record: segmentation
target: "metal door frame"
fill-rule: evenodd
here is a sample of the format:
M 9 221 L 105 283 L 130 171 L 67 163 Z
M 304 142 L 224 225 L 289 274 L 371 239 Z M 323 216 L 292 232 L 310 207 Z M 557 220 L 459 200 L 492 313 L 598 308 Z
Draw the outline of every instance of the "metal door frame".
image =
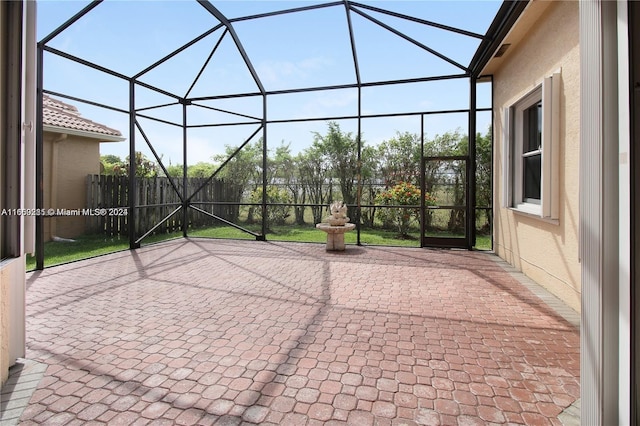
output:
M 471 177 L 471 160 L 469 155 L 461 156 L 425 156 L 422 160 L 421 190 L 423 195 L 426 193 L 426 180 L 425 178 L 427 162 L 436 161 L 465 161 L 464 187 L 465 191 L 465 206 L 439 206 L 435 208 L 431 207 L 425 205 L 423 196 L 421 208 L 421 247 L 446 248 L 451 248 L 470 249 L 473 245 L 471 242 L 472 234 L 469 225 L 469 219 L 471 212 L 470 175 Z M 465 214 L 465 237 L 441 237 L 425 236 L 426 226 L 426 213 L 429 209 L 433 210 L 444 209 L 450 210 L 455 209 L 464 210 Z

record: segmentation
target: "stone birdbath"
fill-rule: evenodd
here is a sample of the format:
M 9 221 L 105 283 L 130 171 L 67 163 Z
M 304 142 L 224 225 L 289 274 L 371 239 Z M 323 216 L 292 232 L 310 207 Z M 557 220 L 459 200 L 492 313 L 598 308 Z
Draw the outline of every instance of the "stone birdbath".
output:
M 345 251 L 344 235 L 345 233 L 354 229 L 356 224 L 349 223 L 349 219 L 346 215 L 347 207 L 342 201 L 338 201 L 331 204 L 329 208 L 330 212 L 330 216 L 326 218 L 323 222 L 317 224 L 316 228 L 327 233 L 327 238 L 326 251 Z

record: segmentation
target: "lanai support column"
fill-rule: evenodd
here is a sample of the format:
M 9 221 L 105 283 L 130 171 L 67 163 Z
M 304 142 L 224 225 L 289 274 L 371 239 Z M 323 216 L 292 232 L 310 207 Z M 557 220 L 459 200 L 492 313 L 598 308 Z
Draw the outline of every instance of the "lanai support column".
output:
M 424 140 L 425 128 L 424 124 L 425 118 L 424 114 L 420 114 L 420 119 L 420 187 L 421 191 L 420 208 L 420 247 L 424 247 L 424 238 L 426 231 L 426 217 L 427 217 L 425 197 L 426 191 L 426 181 L 425 176 L 426 172 L 424 150 Z
M 262 163 L 262 197 L 261 201 L 262 221 L 261 225 L 262 229 L 261 235 L 255 238 L 260 241 L 266 241 L 266 234 L 268 226 L 267 219 L 267 173 L 266 173 L 268 165 L 267 124 L 267 98 L 266 94 L 263 94 L 263 116 L 262 123 L 263 137 L 262 156 L 263 154 Z
M 581 99 L 580 126 L 580 247 L 582 304 L 581 312 L 581 423 L 594 426 L 618 424 L 618 241 L 619 237 L 618 220 L 618 139 L 616 2 L 597 0 L 580 1 L 579 13 L 580 25 L 580 95 Z
M 357 108 L 357 158 L 357 185 L 356 200 L 357 204 L 356 209 L 356 216 L 355 220 L 357 236 L 357 245 L 361 245 L 361 225 L 362 195 L 362 160 L 361 156 L 362 152 L 361 130 L 362 118 L 362 82 L 361 78 L 355 39 L 351 17 L 351 9 L 349 0 L 344 0 L 345 9 L 349 33 L 350 42 L 355 75 L 356 76 L 357 96 L 358 101 Z
M 476 203 L 476 146 L 477 94 L 476 88 L 477 82 L 477 78 L 471 75 L 469 79 L 470 87 L 470 107 L 468 121 L 468 162 L 466 170 L 468 174 L 467 179 L 467 194 L 466 198 L 467 208 L 466 222 L 467 229 L 467 247 L 470 251 L 476 243 L 476 211 L 475 207 Z
M 131 79 L 129 83 L 129 105 L 130 109 L 129 114 L 129 179 L 128 186 L 129 208 L 128 217 L 129 227 L 128 231 L 129 237 L 129 245 L 130 249 L 134 249 L 139 248 L 140 244 L 136 242 L 136 224 L 137 212 L 136 207 L 137 203 L 136 190 L 136 173 L 135 150 L 136 113 L 135 104 L 135 80 Z
M 186 238 L 188 233 L 188 208 L 190 202 L 188 196 L 188 187 L 187 189 L 188 179 L 187 175 L 188 167 L 187 162 L 188 158 L 187 127 L 187 106 L 189 101 L 185 99 L 181 99 L 181 101 L 183 112 L 183 123 L 182 127 L 183 133 L 183 186 L 182 191 L 183 195 L 182 214 L 182 233 L 184 238 Z
M 44 50 L 43 45 L 39 44 L 37 48 L 36 99 L 36 143 L 35 156 L 36 160 L 35 169 L 35 182 L 36 186 L 35 197 L 35 205 L 37 209 L 44 209 L 44 175 L 43 171 L 44 159 L 43 113 L 43 66 Z M 35 242 L 36 270 L 44 270 L 44 215 L 39 215 L 35 217 Z

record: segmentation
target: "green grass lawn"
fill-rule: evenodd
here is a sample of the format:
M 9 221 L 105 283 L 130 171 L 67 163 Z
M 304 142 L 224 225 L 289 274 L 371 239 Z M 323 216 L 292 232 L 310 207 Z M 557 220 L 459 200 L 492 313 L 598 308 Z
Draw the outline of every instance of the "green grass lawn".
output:
M 288 226 L 275 226 L 266 236 L 267 240 L 276 241 L 311 242 L 318 243 L 322 243 L 326 242 L 326 233 L 322 232 L 311 226 Z M 361 243 L 365 244 L 378 245 L 412 246 L 419 247 L 418 233 L 412 236 L 414 239 L 407 239 L 403 240 L 396 238 L 395 233 L 391 231 L 379 230 L 361 230 Z M 208 228 L 198 229 L 189 232 L 189 236 L 215 238 L 225 238 L 254 239 L 254 237 L 234 228 L 228 227 L 212 227 Z M 357 244 L 357 234 L 355 230 L 345 234 L 345 243 L 350 244 Z M 256 233 L 260 231 L 259 227 L 247 227 Z
M 45 243 L 45 267 L 61 264 L 128 249 L 129 245 L 128 237 L 106 237 L 99 235 L 85 235 L 77 238 L 72 242 L 56 242 L 52 241 Z M 267 233 L 266 238 L 271 241 L 284 241 L 322 243 L 326 242 L 326 234 L 310 226 L 298 226 L 274 226 L 271 232 Z M 375 229 L 361 229 L 361 244 L 370 245 L 416 247 L 420 247 L 419 232 L 410 233 L 410 239 L 399 239 L 394 231 Z M 254 236 L 228 226 L 202 228 L 190 230 L 188 236 L 195 237 L 255 240 Z M 168 234 L 154 235 L 143 239 L 143 245 L 181 237 L 181 231 Z M 479 250 L 491 250 L 491 236 L 478 235 L 475 248 Z M 357 244 L 357 234 L 355 230 L 345 234 L 345 244 Z M 27 256 L 27 270 L 34 270 L 36 266 L 35 257 Z M 259 233 L 261 227 L 254 225 L 246 225 L 247 229 Z
M 106 237 L 102 235 L 85 235 L 75 238 L 73 242 L 61 242 L 49 241 L 44 244 L 44 265 L 47 267 L 93 257 L 104 254 L 125 250 L 129 248 L 129 243 L 128 238 L 123 236 L 117 237 Z M 172 234 L 167 234 L 151 236 L 143 241 L 146 244 L 180 237 L 183 233 L 174 233 Z M 36 261 L 35 256 L 27 255 L 26 266 L 27 271 L 36 269 Z

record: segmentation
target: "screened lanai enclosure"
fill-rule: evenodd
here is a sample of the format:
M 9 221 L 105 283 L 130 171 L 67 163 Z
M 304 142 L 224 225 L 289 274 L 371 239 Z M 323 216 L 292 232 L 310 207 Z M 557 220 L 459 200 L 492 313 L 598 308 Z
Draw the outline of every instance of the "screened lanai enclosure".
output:
M 484 34 L 506 25 L 501 20 L 513 3 L 364 2 L 232 2 L 228 1 L 128 2 L 92 1 L 79 11 L 77 1 L 54 6 L 41 3 L 39 14 L 48 16 L 39 26 L 38 65 L 37 207 L 49 213 L 36 218 L 36 264 L 40 270 L 44 265 L 45 242 L 53 235 L 64 239 L 78 236 L 56 235 L 65 221 L 76 221 L 86 234 L 119 241 L 128 248 L 170 237 L 249 238 L 259 240 L 323 241 L 325 236 L 314 227 L 327 216 L 327 205 L 336 200 L 344 201 L 356 230 L 346 235 L 349 244 L 399 244 L 420 247 L 473 248 L 479 238 L 491 239 L 491 81 L 478 75 L 481 58 L 493 43 Z M 44 94 L 78 106 L 75 112 L 121 132 L 125 142 L 101 143 L 101 169 L 83 176 L 84 206 L 64 205 L 65 181 L 50 170 L 78 168 L 72 159 L 56 154 L 56 146 L 71 142 L 61 136 L 48 146 L 43 122 Z M 73 149 L 81 153 L 86 147 L 79 142 Z M 100 159 L 93 155 L 87 161 L 97 165 Z

